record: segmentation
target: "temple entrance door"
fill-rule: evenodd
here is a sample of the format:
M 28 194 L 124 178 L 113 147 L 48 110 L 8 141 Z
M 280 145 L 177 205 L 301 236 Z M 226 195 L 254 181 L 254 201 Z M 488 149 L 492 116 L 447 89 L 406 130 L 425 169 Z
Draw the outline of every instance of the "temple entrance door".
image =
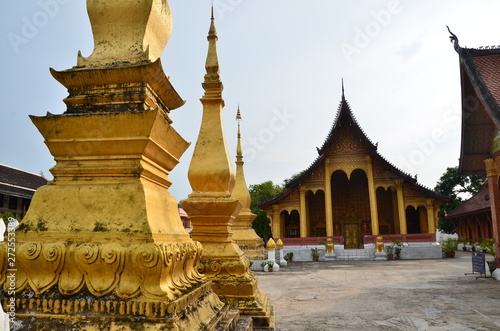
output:
M 344 243 L 345 249 L 355 249 L 359 248 L 359 235 L 360 231 L 358 223 L 347 223 L 343 225 L 343 230 Z

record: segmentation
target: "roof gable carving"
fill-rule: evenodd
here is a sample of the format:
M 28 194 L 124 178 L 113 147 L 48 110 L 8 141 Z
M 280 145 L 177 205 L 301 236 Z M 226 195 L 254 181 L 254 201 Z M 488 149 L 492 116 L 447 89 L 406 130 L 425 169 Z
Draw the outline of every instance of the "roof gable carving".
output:
M 332 155 L 347 154 L 368 152 L 368 150 L 362 142 L 362 138 L 357 130 L 351 126 L 341 126 L 338 131 L 334 133 L 333 137 L 333 141 L 330 146 L 326 146 L 325 151 L 326 155 Z
M 328 135 L 321 148 L 317 148 L 320 155 L 325 154 L 342 154 L 346 153 L 376 151 L 376 145 L 373 144 L 360 127 L 351 111 L 350 107 L 343 94 L 337 115 Z

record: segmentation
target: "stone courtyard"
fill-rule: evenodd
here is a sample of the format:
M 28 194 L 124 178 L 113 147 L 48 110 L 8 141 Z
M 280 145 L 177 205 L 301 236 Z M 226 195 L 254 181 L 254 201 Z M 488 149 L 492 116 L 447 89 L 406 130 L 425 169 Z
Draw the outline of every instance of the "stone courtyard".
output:
M 432 331 L 500 330 L 500 282 L 488 278 L 476 279 L 475 275 L 464 275 L 472 272 L 471 255 L 467 252 L 457 252 L 455 259 L 380 261 L 308 262 L 292 262 L 278 272 L 270 273 L 258 272 L 260 286 L 268 295 L 275 305 L 276 330 L 286 331 L 323 330 L 404 330 Z

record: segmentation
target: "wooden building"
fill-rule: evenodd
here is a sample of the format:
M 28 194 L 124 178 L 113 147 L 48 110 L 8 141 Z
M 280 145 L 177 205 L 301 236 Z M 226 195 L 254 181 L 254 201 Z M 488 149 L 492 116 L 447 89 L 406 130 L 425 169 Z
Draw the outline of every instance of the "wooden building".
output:
M 497 262 L 497 267 L 500 267 L 500 187 L 499 183 L 500 163 L 500 48 L 496 46 L 475 48 L 464 48 L 459 45 L 458 38 L 452 33 L 450 38 L 459 57 L 462 101 L 462 128 L 459 170 L 462 174 L 468 175 L 473 174 L 486 174 L 488 181 L 488 191 L 491 214 L 491 234 L 495 241 L 495 258 Z M 480 231 L 479 228 L 472 231 Z
M 493 237 L 492 230 L 492 224 L 489 189 L 487 180 L 481 190 L 469 199 L 456 208 L 447 215 L 446 218 L 452 221 L 459 240 L 468 239 L 473 243 L 480 243 L 485 239 Z
M 10 212 L 17 218 L 23 218 L 30 204 L 33 195 L 37 188 L 47 184 L 47 180 L 43 177 L 39 175 L 0 164 L 0 213 Z
M 333 238 L 336 245 L 341 244 L 346 248 L 363 248 L 364 244 L 373 243 L 376 235 L 384 235 L 385 241 L 390 241 L 389 237 L 396 235 L 398 239 L 408 241 L 412 240 L 430 242 L 435 241 L 437 212 L 441 204 L 448 199 L 418 184 L 416 179 L 400 170 L 378 153 L 376 144 L 372 143 L 357 123 L 343 93 L 336 118 L 321 148 L 317 148 L 318 156 L 314 162 L 294 180 L 290 182 L 282 193 L 261 205 L 271 220 L 273 234 L 274 238 L 283 238 L 285 244 L 316 244 L 327 237 Z

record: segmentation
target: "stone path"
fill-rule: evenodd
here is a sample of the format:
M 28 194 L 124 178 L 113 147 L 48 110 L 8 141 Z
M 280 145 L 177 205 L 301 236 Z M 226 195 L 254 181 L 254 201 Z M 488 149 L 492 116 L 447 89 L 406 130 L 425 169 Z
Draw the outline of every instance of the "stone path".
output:
M 364 330 L 368 331 L 379 330 L 437 331 L 500 330 L 500 282 L 490 278 L 478 279 L 472 275 L 466 276 L 472 269 L 470 253 L 458 251 L 455 259 L 382 261 L 312 262 L 294 262 L 274 273 L 257 272 L 260 287 L 266 292 L 273 302 L 275 309 L 277 331 Z

